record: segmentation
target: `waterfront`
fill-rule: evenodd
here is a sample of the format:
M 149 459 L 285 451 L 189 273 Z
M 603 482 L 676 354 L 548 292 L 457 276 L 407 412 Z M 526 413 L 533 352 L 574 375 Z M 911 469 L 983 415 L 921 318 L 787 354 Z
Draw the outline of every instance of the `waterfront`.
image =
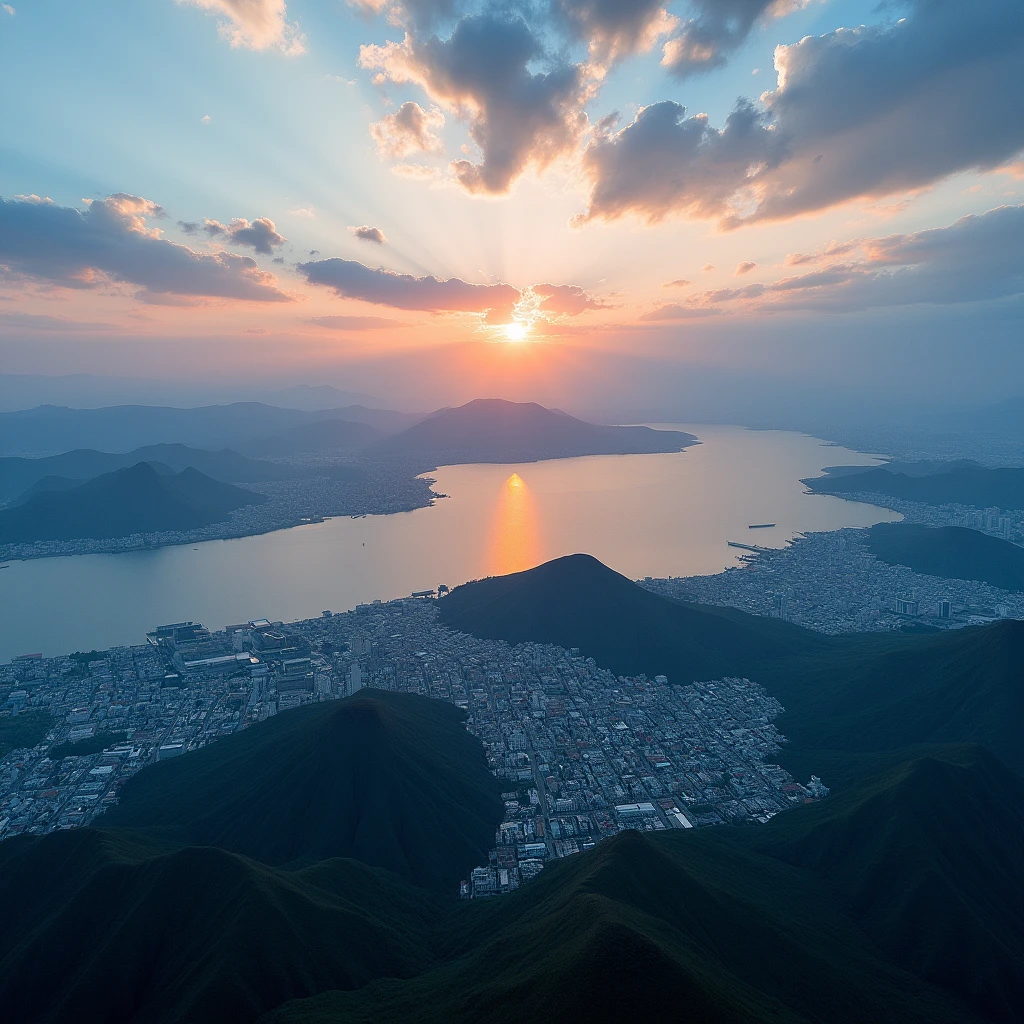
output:
M 736 564 L 743 550 L 727 547 L 728 540 L 749 541 L 749 524 L 772 522 L 777 526 L 754 533 L 758 546 L 781 547 L 797 533 L 864 526 L 900 518 L 887 510 L 824 495 L 808 495 L 799 480 L 834 464 L 873 464 L 874 459 L 800 434 L 725 426 L 680 425 L 700 438 L 702 443 L 679 454 L 594 457 L 518 465 L 446 466 L 435 473 L 435 491 L 450 495 L 429 508 L 394 515 L 337 519 L 253 537 L 111 555 L 87 555 L 14 562 L 0 573 L 0 662 L 25 653 L 53 654 L 140 642 L 145 632 L 162 622 L 196 618 L 213 628 L 259 616 L 289 620 L 317 615 L 321 609 L 343 610 L 362 602 L 525 568 L 562 554 L 585 550 L 629 577 L 707 574 Z

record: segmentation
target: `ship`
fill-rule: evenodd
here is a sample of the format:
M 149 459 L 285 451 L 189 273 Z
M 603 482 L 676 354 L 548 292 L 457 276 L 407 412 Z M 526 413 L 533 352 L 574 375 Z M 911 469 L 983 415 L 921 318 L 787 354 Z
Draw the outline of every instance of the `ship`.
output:
M 748 526 L 748 529 L 762 529 L 775 527 L 778 524 L 772 523 L 761 523 L 757 524 L 752 524 Z

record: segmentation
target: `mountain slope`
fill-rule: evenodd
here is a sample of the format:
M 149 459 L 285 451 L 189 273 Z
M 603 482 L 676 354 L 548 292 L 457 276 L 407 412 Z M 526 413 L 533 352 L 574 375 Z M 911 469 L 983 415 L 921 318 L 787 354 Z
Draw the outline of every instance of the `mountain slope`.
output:
M 1024 806 L 1020 781 L 983 751 L 941 748 L 890 763 L 887 773 L 838 802 L 827 801 L 777 816 L 765 827 L 621 834 L 586 854 L 555 863 L 528 887 L 451 920 L 453 961 L 411 981 L 381 980 L 355 992 L 328 993 L 284 1006 L 268 1018 L 280 1024 L 364 1024 L 385 1019 L 417 1024 L 469 1021 L 492 1024 L 507 1020 L 509 1005 L 525 1018 L 564 1021 L 676 1019 L 722 1022 L 836 1022 L 1021 1021 L 1016 995 L 1024 982 L 1022 881 L 1018 870 Z M 990 846 L 991 862 L 977 869 L 975 860 Z
M 457 408 L 442 410 L 398 434 L 372 445 L 371 452 L 382 455 L 421 456 L 429 461 L 468 462 L 514 462 L 589 455 L 678 451 L 697 440 L 691 435 L 676 431 L 660 431 L 645 427 L 618 427 L 591 424 L 533 403 L 516 403 L 495 399 L 479 399 Z
M 182 842 L 220 847 L 275 865 L 307 864 L 330 857 L 351 857 L 389 870 L 418 885 L 450 891 L 486 853 L 503 812 L 497 782 L 487 769 L 480 743 L 464 729 L 465 714 L 453 706 L 410 695 L 369 691 L 342 701 L 310 705 L 270 719 L 182 758 L 159 763 L 138 774 L 123 788 L 120 804 L 103 815 L 104 826 L 163 827 Z
M 143 462 L 131 467 L 106 474 L 71 489 L 40 491 L 19 505 L 0 511 L 0 543 L 29 543 L 35 541 L 122 537 L 135 533 L 193 529 L 226 519 L 234 509 L 267 501 L 264 496 L 209 478 L 190 467 L 179 474 L 161 474 L 153 465 Z
M 983 534 L 976 530 L 954 527 L 933 528 L 912 523 L 880 523 L 867 531 L 867 546 L 877 558 L 889 565 L 904 565 L 920 573 L 944 578 L 981 581 L 1006 590 L 1024 590 L 1024 549 L 1001 539 Z
M 406 977 L 433 965 L 426 941 L 444 905 L 430 894 L 404 886 L 395 877 L 350 860 L 334 860 L 297 872 L 279 871 L 213 848 L 170 848 L 133 832 L 90 828 L 40 837 L 19 837 L 0 846 L 0 1001 L 8 1020 L 78 1024 L 249 1021 L 286 999 L 330 989 L 356 988 L 377 977 Z
M 382 431 L 363 423 L 332 419 L 321 422 L 292 427 L 266 438 L 241 444 L 240 448 L 244 453 L 255 456 L 285 457 L 291 455 L 310 453 L 339 448 L 364 447 L 386 436 Z
M 912 476 L 879 468 L 837 477 L 833 475 L 802 481 L 813 490 L 835 494 L 867 492 L 934 505 L 954 503 L 986 508 L 992 506 L 1007 509 L 1024 508 L 1024 468 L 1008 468 L 992 469 L 969 466 L 924 476 Z
M 440 602 L 440 617 L 449 627 L 478 636 L 518 643 L 528 641 L 575 647 L 618 674 L 666 674 L 673 683 L 748 673 L 768 662 L 799 653 L 824 649 L 828 643 L 816 634 L 779 621 L 760 618 L 729 609 L 676 602 L 651 593 L 587 555 L 578 554 L 557 559 L 521 573 L 482 580 L 459 587 Z

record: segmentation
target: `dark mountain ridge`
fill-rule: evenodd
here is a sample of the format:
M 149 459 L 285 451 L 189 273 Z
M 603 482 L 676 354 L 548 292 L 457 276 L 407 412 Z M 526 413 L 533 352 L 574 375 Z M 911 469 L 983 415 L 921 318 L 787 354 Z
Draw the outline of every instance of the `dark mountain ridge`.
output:
M 1016 591 L 1024 590 L 1024 548 L 978 531 L 959 527 L 944 527 L 936 528 L 905 522 L 877 524 L 867 531 L 867 546 L 876 558 L 890 565 L 904 565 L 920 573 L 942 578 L 980 581 L 1005 590 Z
M 190 467 L 177 474 L 160 473 L 151 463 L 142 462 L 67 489 L 39 491 L 21 504 L 0 511 L 0 543 L 30 543 L 39 541 L 87 538 L 102 539 L 128 536 L 135 533 L 191 530 L 227 519 L 232 510 L 265 502 L 264 496 L 208 477 Z

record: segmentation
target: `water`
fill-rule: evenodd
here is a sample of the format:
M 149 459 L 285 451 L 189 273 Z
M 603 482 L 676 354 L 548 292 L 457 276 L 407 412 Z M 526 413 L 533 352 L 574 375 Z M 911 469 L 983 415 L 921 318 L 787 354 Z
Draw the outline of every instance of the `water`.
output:
M 890 511 L 829 496 L 805 494 L 799 480 L 834 464 L 874 464 L 874 458 L 789 432 L 753 432 L 740 427 L 687 425 L 703 443 L 678 454 L 591 457 L 521 465 L 476 465 L 441 468 L 435 490 L 452 495 L 431 507 L 397 515 L 333 520 L 254 537 L 111 555 L 87 555 L 14 562 L 0 572 L 0 662 L 25 653 L 54 654 L 142 642 L 145 632 L 162 623 L 193 618 L 213 628 L 258 617 L 288 620 L 318 615 L 323 609 L 347 610 L 357 603 L 524 569 L 565 553 L 588 552 L 629 577 L 707 574 L 735 565 L 743 551 L 727 547 L 727 540 L 780 548 L 798 532 L 867 526 L 900 518 Z M 776 523 L 773 529 L 748 530 L 754 523 Z

